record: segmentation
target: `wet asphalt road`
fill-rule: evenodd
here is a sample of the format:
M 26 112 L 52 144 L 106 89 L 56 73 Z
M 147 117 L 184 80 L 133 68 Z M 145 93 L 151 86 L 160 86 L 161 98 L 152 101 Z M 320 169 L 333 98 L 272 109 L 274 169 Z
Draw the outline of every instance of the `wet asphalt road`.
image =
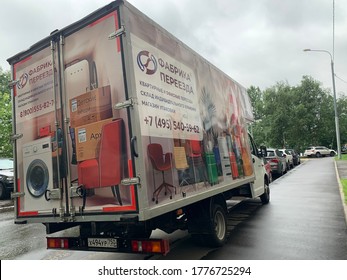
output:
M 271 184 L 271 199 L 270 204 L 262 207 L 256 207 L 253 202 L 254 211 L 247 219 L 232 230 L 227 245 L 207 255 L 204 259 L 212 260 L 223 259 L 286 260 L 347 260 L 347 227 L 336 175 L 334 161 L 331 157 L 308 160 Z M 252 207 L 252 201 L 239 206 L 236 212 L 249 211 Z

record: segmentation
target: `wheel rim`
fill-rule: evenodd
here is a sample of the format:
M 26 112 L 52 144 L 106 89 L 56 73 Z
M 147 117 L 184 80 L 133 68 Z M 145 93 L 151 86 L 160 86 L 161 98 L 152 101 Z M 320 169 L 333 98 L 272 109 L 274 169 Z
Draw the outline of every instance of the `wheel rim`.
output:
M 215 214 L 214 220 L 215 226 L 216 235 L 219 240 L 223 240 L 225 236 L 226 228 L 224 216 L 222 212 L 221 211 L 217 211 Z

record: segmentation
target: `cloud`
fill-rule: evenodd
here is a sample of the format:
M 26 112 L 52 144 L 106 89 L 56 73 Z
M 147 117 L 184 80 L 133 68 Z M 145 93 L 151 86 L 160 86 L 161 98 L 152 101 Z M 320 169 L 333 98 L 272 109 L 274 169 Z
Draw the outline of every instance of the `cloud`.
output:
M 303 53 L 304 48 L 323 49 L 333 52 L 333 8 L 332 1 L 320 0 L 293 0 L 289 1 L 267 0 L 168 0 L 164 1 L 150 0 L 128 0 L 134 6 L 234 79 L 247 87 L 254 85 L 264 89 L 273 85 L 280 81 L 287 81 L 292 85 L 299 84 L 303 75 L 309 75 L 322 82 L 324 87 L 331 88 L 330 60 L 326 53 Z M 82 18 L 93 11 L 109 3 L 109 1 L 84 0 L 82 6 L 80 1 L 66 0 L 55 1 L 51 0 L 6 0 L 1 3 L 0 20 L 0 36 L 2 43 L 4 37 L 6 43 L 0 45 L 0 66 L 8 68 L 5 59 L 28 47 L 39 40 L 49 35 L 52 30 L 62 28 Z M 336 73 L 347 81 L 347 50 L 347 0 L 335 0 L 335 40 L 334 49 Z M 347 84 L 339 80 L 336 85 L 338 91 L 347 92 Z

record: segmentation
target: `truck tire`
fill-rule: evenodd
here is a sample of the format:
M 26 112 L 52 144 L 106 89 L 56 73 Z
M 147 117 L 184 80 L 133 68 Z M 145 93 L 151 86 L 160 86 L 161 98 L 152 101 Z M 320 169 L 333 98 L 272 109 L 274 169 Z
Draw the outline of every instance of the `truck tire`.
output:
M 216 200 L 212 199 L 210 203 L 201 205 L 205 205 L 205 208 L 202 208 L 203 213 L 200 213 L 198 229 L 191 235 L 195 243 L 199 245 L 213 247 L 221 247 L 225 243 L 227 236 L 227 223 L 226 204 L 220 200 L 216 199 Z
M 263 205 L 268 204 L 270 200 L 270 189 L 269 185 L 265 179 L 264 184 L 264 192 L 260 197 L 261 201 Z
M 212 215 L 211 219 L 212 225 L 214 231 L 211 235 L 207 235 L 208 242 L 211 246 L 216 247 L 221 247 L 225 242 L 227 234 L 227 218 L 225 209 L 219 204 L 213 204 L 211 213 Z

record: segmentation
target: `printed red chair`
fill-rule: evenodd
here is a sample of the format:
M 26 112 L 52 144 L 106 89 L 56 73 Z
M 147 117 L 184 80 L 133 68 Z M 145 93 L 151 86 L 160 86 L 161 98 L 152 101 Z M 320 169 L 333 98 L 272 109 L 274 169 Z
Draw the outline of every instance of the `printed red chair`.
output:
M 110 187 L 114 196 L 117 197 L 118 204 L 122 206 L 122 201 L 119 189 L 119 185 L 123 174 L 124 166 L 124 153 L 127 153 L 123 147 L 124 136 L 124 124 L 123 119 L 117 119 L 109 123 L 105 124 L 102 129 L 102 133 L 100 143 L 100 148 L 98 158 L 83 161 L 78 164 L 78 181 L 83 197 L 83 208 L 85 207 L 86 197 L 94 193 L 94 188 Z
M 169 191 L 170 195 L 170 199 L 172 199 L 172 193 L 171 189 L 175 189 L 174 190 L 176 194 L 176 188 L 172 185 L 166 182 L 165 179 L 164 172 L 172 169 L 172 153 L 169 153 L 163 154 L 163 150 L 161 145 L 156 143 L 153 143 L 148 145 L 148 154 L 154 169 L 162 172 L 163 180 L 162 184 L 153 192 L 153 197 L 152 199 L 158 203 L 158 199 L 159 195 L 164 188 L 165 196 Z
M 206 168 L 204 161 L 202 157 L 202 149 L 200 141 L 196 140 L 190 140 L 189 142 L 189 146 L 190 150 L 189 157 L 191 161 L 192 169 L 193 167 L 194 178 L 195 182 L 201 182 L 201 179 L 203 179 L 205 184 L 208 182 L 208 178 Z M 202 177 L 204 178 L 201 178 L 201 172 L 202 173 Z

